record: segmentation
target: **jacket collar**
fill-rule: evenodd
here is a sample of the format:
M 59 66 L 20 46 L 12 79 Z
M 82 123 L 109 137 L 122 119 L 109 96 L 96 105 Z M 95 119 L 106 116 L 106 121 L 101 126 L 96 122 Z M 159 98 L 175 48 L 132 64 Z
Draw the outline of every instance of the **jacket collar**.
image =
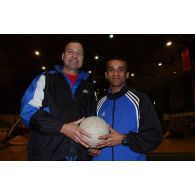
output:
M 112 94 L 110 89 L 109 88 L 107 95 L 108 99 L 111 99 L 112 100 L 120 98 L 122 96 L 127 93 L 128 89 L 129 89 L 127 85 L 126 85 L 118 92 L 113 94 L 113 92 Z
M 79 69 L 78 74 L 77 80 L 87 80 L 89 76 L 90 75 L 86 72 L 80 70 Z M 63 67 L 59 65 L 56 65 L 54 66 L 56 71 L 59 72 L 61 72 L 62 74 L 63 70 Z

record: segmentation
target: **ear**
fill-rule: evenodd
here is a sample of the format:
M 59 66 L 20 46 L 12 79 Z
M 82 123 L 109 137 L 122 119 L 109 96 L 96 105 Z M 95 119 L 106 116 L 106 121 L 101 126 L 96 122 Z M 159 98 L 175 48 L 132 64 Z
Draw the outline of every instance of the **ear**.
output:
M 129 72 L 127 72 L 126 75 L 126 79 L 130 78 L 129 77 Z
M 64 51 L 62 54 L 61 60 L 63 61 L 64 57 Z
M 105 71 L 105 78 L 108 79 L 107 77 L 107 73 Z

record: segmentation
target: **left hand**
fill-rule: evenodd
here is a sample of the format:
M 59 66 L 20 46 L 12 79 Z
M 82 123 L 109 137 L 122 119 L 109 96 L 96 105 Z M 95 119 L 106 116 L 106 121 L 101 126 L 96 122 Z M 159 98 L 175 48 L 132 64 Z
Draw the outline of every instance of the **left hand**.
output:
M 102 140 L 97 146 L 97 148 L 100 148 L 105 147 L 118 145 L 122 143 L 123 136 L 124 136 L 123 134 L 119 134 L 116 130 L 112 129 L 108 124 L 109 131 L 110 129 L 110 134 L 108 135 L 100 136 L 99 139 Z

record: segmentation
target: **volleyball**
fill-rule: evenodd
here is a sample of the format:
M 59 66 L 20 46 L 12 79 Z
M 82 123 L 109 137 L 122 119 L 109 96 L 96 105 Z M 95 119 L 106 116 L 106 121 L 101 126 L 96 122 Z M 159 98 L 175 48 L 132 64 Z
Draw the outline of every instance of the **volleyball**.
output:
M 102 118 L 94 116 L 93 116 L 85 118 L 80 124 L 79 127 L 89 133 L 92 137 L 90 138 L 86 137 L 86 138 L 89 142 L 91 146 L 91 148 L 96 148 L 97 144 L 102 141 L 97 137 L 104 135 L 108 135 L 110 133 L 108 127 L 106 123 Z

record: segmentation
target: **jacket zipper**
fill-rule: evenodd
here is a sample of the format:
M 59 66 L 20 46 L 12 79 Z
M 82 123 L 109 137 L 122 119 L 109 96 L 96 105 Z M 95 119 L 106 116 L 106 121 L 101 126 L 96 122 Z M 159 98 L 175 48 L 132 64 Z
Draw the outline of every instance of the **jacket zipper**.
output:
M 114 128 L 114 119 L 115 105 L 115 100 L 114 98 L 114 103 L 112 113 L 112 128 Z M 114 146 L 112 146 L 112 161 L 114 161 Z
M 73 153 L 73 146 L 75 150 L 75 147 L 74 142 L 71 138 L 70 140 L 70 155 L 69 160 L 71 161 L 75 161 L 77 157 L 76 154 Z M 72 99 L 73 97 L 73 109 L 75 109 L 75 97 L 74 96 L 76 95 L 73 95 Z M 76 94 L 76 91 L 75 92 Z
M 71 146 L 70 151 L 71 157 L 71 161 L 75 161 L 77 157 L 76 154 L 72 153 L 75 152 L 74 150 L 73 152 L 73 146 L 75 151 L 75 147 L 76 147 L 73 140 L 71 138 Z M 73 96 L 73 108 L 75 111 L 75 93 Z M 76 94 L 76 91 L 75 92 Z

